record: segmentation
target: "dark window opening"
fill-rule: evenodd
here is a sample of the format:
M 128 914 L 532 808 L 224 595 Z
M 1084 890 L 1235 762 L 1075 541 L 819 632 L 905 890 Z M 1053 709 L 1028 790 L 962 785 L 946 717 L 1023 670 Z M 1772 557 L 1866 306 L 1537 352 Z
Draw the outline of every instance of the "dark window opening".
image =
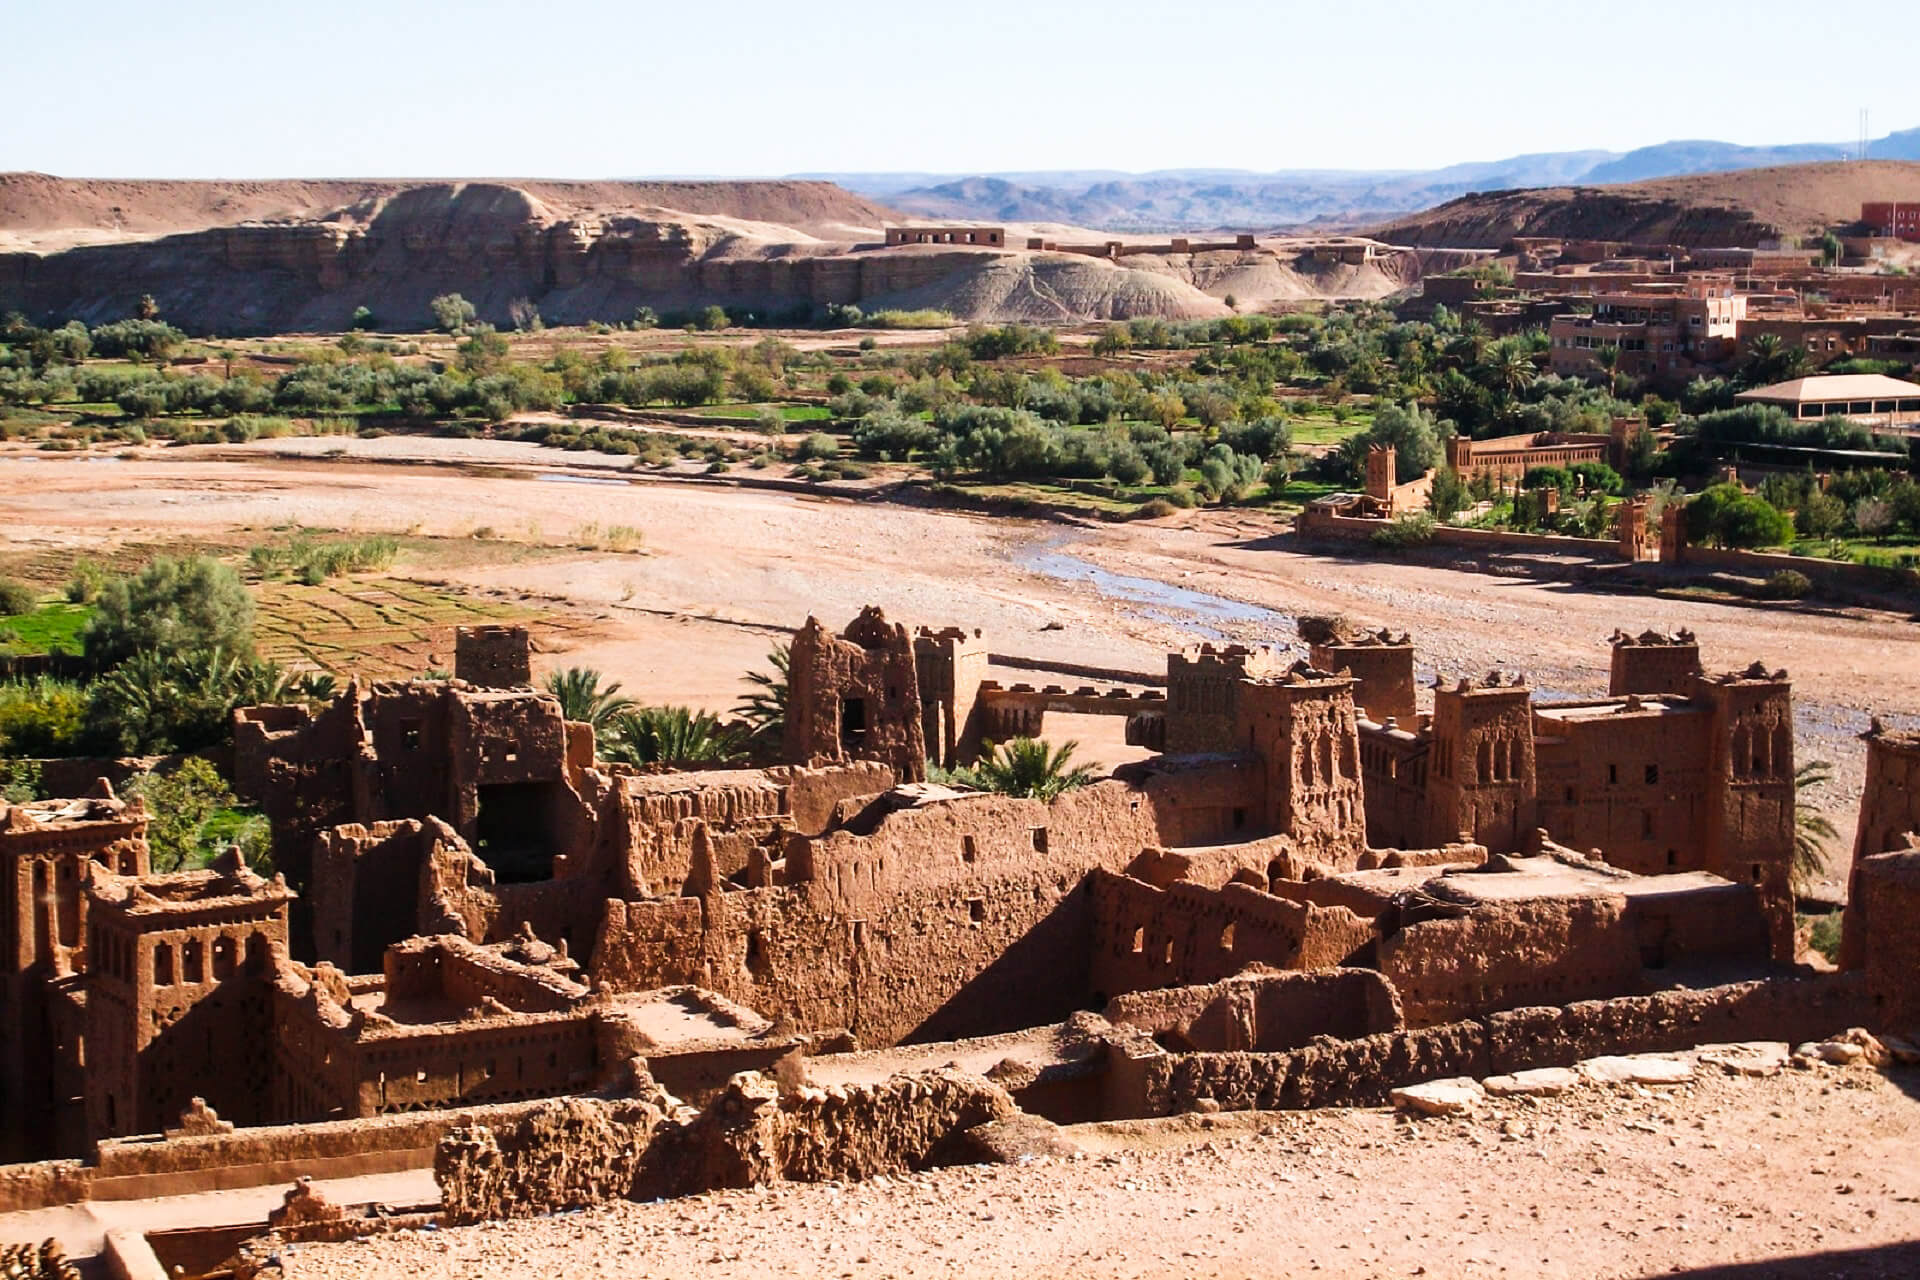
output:
M 1032 848 L 1036 852 L 1044 853 L 1048 851 L 1048 829 L 1044 827 L 1036 827 L 1031 829 L 1030 834 Z
M 855 949 L 864 948 L 866 940 L 866 921 L 857 920 L 852 922 L 852 943 Z
M 1246 809 L 1241 807 L 1237 807 L 1232 810 L 1232 825 L 1235 830 L 1239 830 L 1244 828 L 1246 824 Z
M 962 840 L 962 856 L 964 862 L 971 863 L 977 861 L 977 845 L 975 837 L 971 835 L 963 835 Z
M 474 852 L 494 871 L 499 883 L 526 883 L 552 879 L 553 854 L 547 838 L 548 783 L 519 783 L 478 787 L 478 813 L 475 825 Z
M 400 735 L 403 748 L 410 751 L 415 751 L 421 749 L 423 734 L 423 722 L 417 719 L 409 719 L 400 722 Z
M 1618 784 L 1618 765 L 1610 763 L 1608 766 L 1608 784 Z
M 746 955 L 746 968 L 757 979 L 764 979 L 770 971 L 770 967 L 761 933 L 757 928 L 748 932 Z
M 1658 764 L 1647 764 L 1644 771 L 1644 780 L 1647 785 L 1657 785 L 1660 780 L 1660 770 Z
M 976 924 L 984 922 L 986 915 L 984 899 L 978 898 L 968 899 L 968 908 L 970 921 Z
M 1761 864 L 1756 863 L 1751 865 L 1751 878 L 1754 883 L 1759 883 L 1762 878 L 1762 869 Z
M 841 712 L 840 741 L 843 752 L 853 753 L 865 745 L 867 733 L 867 724 L 864 701 L 856 697 L 843 700 Z

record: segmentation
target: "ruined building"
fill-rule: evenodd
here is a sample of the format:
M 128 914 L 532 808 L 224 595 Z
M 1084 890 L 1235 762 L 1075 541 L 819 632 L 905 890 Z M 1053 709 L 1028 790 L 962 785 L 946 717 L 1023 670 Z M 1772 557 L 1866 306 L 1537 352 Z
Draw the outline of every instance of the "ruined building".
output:
M 1169 656 L 1166 698 L 1006 689 L 984 681 L 981 637 L 953 630 L 912 634 L 869 609 L 838 636 L 812 620 L 795 639 L 785 765 L 651 773 L 596 761 L 591 733 L 530 687 L 512 634 L 468 640 L 466 678 L 350 687 L 327 709 L 253 708 L 238 714 L 241 781 L 272 816 L 286 879 L 255 876 L 233 854 L 200 872 L 147 875 L 140 811 L 109 798 L 10 810 L 0 821 L 9 1009 L 24 1030 L 7 1057 L 6 1098 L 21 1154 L 40 1156 L 167 1130 L 204 1101 L 239 1126 L 304 1125 L 662 1086 L 696 1105 L 726 1093 L 730 1077 L 799 1055 L 817 1079 L 862 1071 L 857 1052 L 1074 1025 L 1090 1056 L 1052 1083 L 1019 1086 L 1019 1099 L 1083 1117 L 1166 1104 L 1177 1060 L 1206 1046 L 1279 1053 L 1327 1036 L 1392 1035 L 1520 1010 L 1779 976 L 1791 961 L 1791 688 L 1781 672 L 1701 673 L 1692 637 L 1615 637 L 1613 694 L 1602 700 L 1542 704 L 1522 677 L 1437 682 L 1422 715 L 1406 635 L 1327 636 L 1302 663 L 1260 649 L 1204 647 Z M 958 761 L 997 731 L 1086 701 L 1155 728 L 1165 751 L 1047 801 L 924 783 L 927 753 Z M 1876 1000 L 1914 955 L 1879 923 L 1916 909 L 1915 745 L 1879 734 L 1856 868 L 1861 967 Z

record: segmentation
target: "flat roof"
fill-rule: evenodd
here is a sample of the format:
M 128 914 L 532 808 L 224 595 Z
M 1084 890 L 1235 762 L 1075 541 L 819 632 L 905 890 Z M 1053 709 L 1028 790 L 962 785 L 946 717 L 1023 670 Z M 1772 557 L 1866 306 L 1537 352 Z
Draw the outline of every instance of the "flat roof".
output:
M 1797 403 L 1842 400 L 1863 400 L 1920 397 L 1920 385 L 1879 374 L 1809 376 L 1741 392 L 1734 397 L 1736 401 L 1785 402 Z
M 1538 704 L 1534 708 L 1536 715 L 1553 720 L 1574 722 L 1640 715 L 1702 714 L 1702 708 L 1681 696 L 1638 695 L 1639 707 L 1630 707 L 1625 697 L 1593 702 Z

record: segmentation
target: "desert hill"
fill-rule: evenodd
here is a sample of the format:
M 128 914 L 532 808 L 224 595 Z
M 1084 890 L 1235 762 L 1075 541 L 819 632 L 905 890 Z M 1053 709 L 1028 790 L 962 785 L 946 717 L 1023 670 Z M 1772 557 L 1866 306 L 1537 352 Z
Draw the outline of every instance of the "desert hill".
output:
M 327 180 L 203 181 L 78 179 L 17 171 L 0 174 L 0 248 L 54 248 L 174 234 L 250 222 L 328 221 L 340 212 L 422 188 L 506 187 L 524 192 L 556 217 L 578 217 L 649 208 L 783 225 L 828 238 L 854 239 L 869 236 L 898 214 L 828 182 L 799 180 L 751 181 L 593 181 L 508 180 L 473 183 L 435 180 Z
M 381 328 L 425 328 L 433 296 L 456 290 L 476 305 L 482 318 L 504 326 L 511 303 L 527 298 L 548 322 L 620 321 L 645 305 L 664 315 L 717 303 L 736 316 L 805 321 L 832 303 L 945 310 L 962 319 L 1075 321 L 1151 315 L 1184 318 L 1224 315 L 1227 292 L 1251 307 L 1281 299 L 1382 296 L 1410 285 L 1427 263 L 1425 255 L 1394 255 L 1353 268 L 1320 261 L 1297 246 L 1108 258 L 1044 251 L 991 251 L 947 245 L 882 249 L 882 227 L 903 217 L 827 182 L 665 182 L 441 181 L 129 182 L 0 174 L 0 308 L 50 320 L 73 316 L 94 323 L 123 318 L 149 293 L 169 321 L 195 333 L 243 334 L 341 329 L 363 305 Z M 1058 242 L 1099 242 L 1100 235 L 1071 227 L 1009 225 L 1009 245 L 1037 235 Z
M 1858 217 L 1862 202 L 1874 200 L 1920 200 L 1920 163 L 1874 160 L 1862 162 L 1793 165 L 1663 178 L 1621 185 L 1553 187 L 1468 195 L 1373 229 L 1370 234 L 1393 243 L 1438 247 L 1499 247 L 1515 236 L 1554 236 L 1707 246 L 1752 246 L 1768 238 L 1803 236 Z

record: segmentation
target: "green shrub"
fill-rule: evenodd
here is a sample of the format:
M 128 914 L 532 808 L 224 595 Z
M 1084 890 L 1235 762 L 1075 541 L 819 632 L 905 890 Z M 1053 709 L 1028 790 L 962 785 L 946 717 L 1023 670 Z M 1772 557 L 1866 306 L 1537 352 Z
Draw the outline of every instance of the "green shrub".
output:
M 125 789 L 129 796 L 143 799 L 149 816 L 147 834 L 153 871 L 167 873 L 204 865 L 218 849 L 206 841 L 207 826 L 218 810 L 233 806 L 236 797 L 211 764 L 203 758 L 191 757 L 167 774 L 148 772 L 131 779 Z
M 143 652 L 188 655 L 220 649 L 230 654 L 250 654 L 254 604 L 238 574 L 231 568 L 204 556 L 183 559 L 159 558 L 134 576 L 110 579 L 100 591 L 95 613 L 81 635 L 85 654 L 104 667 Z
M 1157 519 L 1175 514 L 1180 509 L 1165 498 L 1156 497 L 1140 504 L 1133 515 L 1135 519 Z
M 1436 523 L 1430 513 L 1419 512 L 1399 516 L 1384 527 L 1373 532 L 1370 539 L 1372 544 L 1383 549 L 1396 550 L 1425 546 L 1432 541 Z
M 88 690 L 76 683 L 43 676 L 0 683 L 0 754 L 15 756 L 48 757 L 76 754 L 84 738 L 89 707 Z
M 1760 598 L 1778 600 L 1797 600 L 1803 598 L 1813 590 L 1813 582 L 1807 574 L 1792 569 L 1781 569 L 1768 577 L 1758 590 Z
M 803 462 L 837 457 L 840 450 L 839 442 L 833 436 L 816 432 L 804 437 L 795 455 L 797 459 Z
M 15 616 L 30 613 L 37 607 L 39 593 L 29 585 L 11 578 L 0 578 L 0 616 Z
M 0 800 L 10 804 L 22 804 L 45 798 L 41 767 L 38 761 L 0 759 Z

